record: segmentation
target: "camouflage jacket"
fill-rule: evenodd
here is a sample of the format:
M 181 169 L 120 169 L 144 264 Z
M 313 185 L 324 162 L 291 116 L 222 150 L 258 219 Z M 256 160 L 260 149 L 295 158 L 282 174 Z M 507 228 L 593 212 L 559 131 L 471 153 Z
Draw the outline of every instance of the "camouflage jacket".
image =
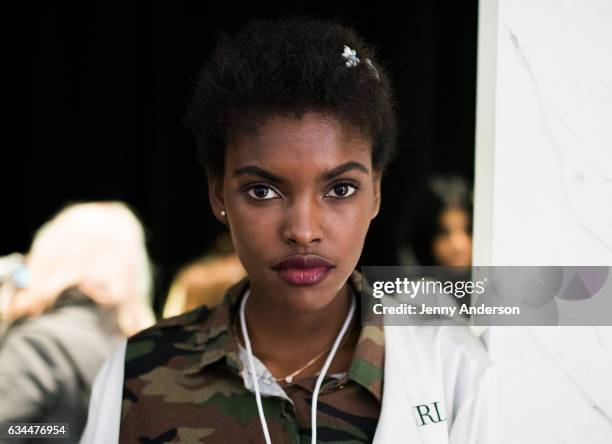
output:
M 249 286 L 246 278 L 228 290 L 223 303 L 213 310 L 203 307 L 163 321 L 129 339 L 127 344 L 119 442 L 124 443 L 152 443 L 175 442 L 222 443 L 264 442 L 263 432 L 244 360 L 244 351 L 237 341 L 232 323 L 237 313 L 241 296 Z M 380 413 L 382 394 L 384 351 L 384 335 L 382 323 L 362 326 L 348 373 L 328 375 L 323 382 L 317 404 L 317 437 L 319 442 L 354 443 L 372 441 Z M 272 443 L 311 443 L 310 410 L 315 377 L 298 379 L 292 384 L 277 384 L 260 360 L 256 360 L 263 406 Z M 356 296 L 361 295 L 362 275 L 355 270 L 348 281 Z

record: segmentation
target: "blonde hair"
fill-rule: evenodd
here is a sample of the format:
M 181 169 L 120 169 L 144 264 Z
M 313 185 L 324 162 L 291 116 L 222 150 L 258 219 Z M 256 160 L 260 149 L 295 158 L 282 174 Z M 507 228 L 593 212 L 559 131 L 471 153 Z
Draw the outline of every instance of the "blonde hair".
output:
M 29 285 L 15 294 L 7 310 L 8 321 L 24 316 L 34 316 L 40 314 L 54 303 L 63 290 L 72 287 L 78 287 L 100 306 L 115 312 L 117 325 L 124 335 L 129 336 L 153 324 L 155 319 L 151 307 L 151 291 L 152 287 L 151 268 L 145 245 L 145 238 L 142 226 L 135 214 L 122 202 L 91 202 L 71 205 L 62 210 L 51 220 L 43 225 L 36 233 L 26 261 L 30 278 Z

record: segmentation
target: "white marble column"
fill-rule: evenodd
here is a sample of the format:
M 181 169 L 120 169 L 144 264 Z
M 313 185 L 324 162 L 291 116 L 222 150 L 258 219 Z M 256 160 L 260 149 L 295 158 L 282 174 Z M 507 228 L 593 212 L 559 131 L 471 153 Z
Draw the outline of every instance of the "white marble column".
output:
M 480 0 L 474 243 L 474 264 L 479 265 L 612 265 L 612 0 Z M 489 333 L 489 346 L 500 384 L 501 402 L 500 406 L 502 443 L 612 443 L 612 330 L 606 327 L 493 327 Z

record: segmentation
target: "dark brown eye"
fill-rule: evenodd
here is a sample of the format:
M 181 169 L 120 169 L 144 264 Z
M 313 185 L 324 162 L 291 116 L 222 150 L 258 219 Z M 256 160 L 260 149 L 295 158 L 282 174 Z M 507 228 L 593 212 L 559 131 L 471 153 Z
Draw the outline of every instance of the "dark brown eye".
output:
M 258 200 L 266 200 L 278 197 L 278 194 L 269 187 L 264 185 L 253 185 L 248 191 L 249 195 L 254 198 Z
M 333 191 L 333 194 L 331 197 L 347 197 L 351 195 L 356 191 L 356 187 L 348 183 L 339 183 L 341 184 L 334 185 L 330 191 L 331 194 Z
M 335 187 L 334 188 L 335 193 L 340 196 L 346 196 L 344 195 L 348 194 L 349 190 L 348 186 L 346 184 L 342 184 Z

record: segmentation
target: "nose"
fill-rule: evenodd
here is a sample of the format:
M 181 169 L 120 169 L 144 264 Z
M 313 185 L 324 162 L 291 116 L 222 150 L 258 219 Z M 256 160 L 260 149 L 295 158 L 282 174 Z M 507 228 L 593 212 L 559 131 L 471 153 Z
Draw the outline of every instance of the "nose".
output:
M 290 244 L 306 247 L 321 242 L 322 238 L 322 228 L 321 226 L 322 214 L 320 206 L 315 198 L 305 197 L 291 203 L 287 207 L 283 227 L 283 237 L 284 241 Z

